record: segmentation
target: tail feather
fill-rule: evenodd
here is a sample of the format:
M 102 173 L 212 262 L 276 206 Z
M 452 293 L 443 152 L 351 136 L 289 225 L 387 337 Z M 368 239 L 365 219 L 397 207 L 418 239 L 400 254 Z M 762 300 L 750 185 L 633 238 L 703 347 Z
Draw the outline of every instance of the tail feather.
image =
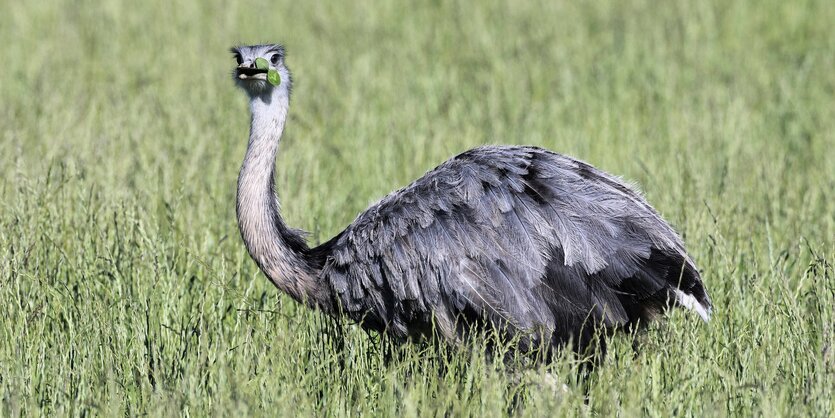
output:
M 683 275 L 679 284 L 675 291 L 678 304 L 699 314 L 705 322 L 709 322 L 712 312 L 712 307 L 710 299 L 706 292 L 700 275 L 691 261 L 685 260 Z
M 675 293 L 677 298 L 677 303 L 681 306 L 691 310 L 699 314 L 702 319 L 706 322 L 709 322 L 712 311 L 711 305 L 700 302 L 697 298 L 690 294 L 688 294 L 679 289 L 675 289 Z

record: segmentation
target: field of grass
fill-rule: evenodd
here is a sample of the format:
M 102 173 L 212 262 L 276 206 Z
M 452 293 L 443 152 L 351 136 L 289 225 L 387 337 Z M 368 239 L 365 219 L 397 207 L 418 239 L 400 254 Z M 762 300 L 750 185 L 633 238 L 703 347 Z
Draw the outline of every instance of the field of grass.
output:
M 0 325 L 0 416 L 35 415 L 499 416 L 510 413 L 526 416 L 749 416 L 834 416 L 835 399 L 835 9 L 829 1 L 539 1 L 407 2 L 190 1 L 3 2 L 0 8 Z M 337 326 L 277 293 L 249 258 L 238 234 L 234 211 L 236 177 L 249 134 L 245 95 L 233 87 L 231 44 L 256 42 L 285 42 L 296 81 L 291 116 L 277 165 L 277 185 L 288 222 L 310 231 L 312 244 L 329 239 L 371 203 L 463 149 L 486 143 L 535 144 L 582 159 L 639 184 L 651 202 L 681 232 L 715 303 L 714 319 L 706 325 L 690 312 L 676 312 L 641 335 L 637 354 L 626 337 L 615 338 L 605 364 L 583 385 L 575 381 L 576 365 L 571 358 L 521 374 L 483 356 L 478 344 L 449 356 L 425 346 L 391 347 L 352 326 Z M 545 376 L 553 376 L 567 388 L 554 390 Z M 393 361 L 383 361 L 386 349 L 397 353 Z

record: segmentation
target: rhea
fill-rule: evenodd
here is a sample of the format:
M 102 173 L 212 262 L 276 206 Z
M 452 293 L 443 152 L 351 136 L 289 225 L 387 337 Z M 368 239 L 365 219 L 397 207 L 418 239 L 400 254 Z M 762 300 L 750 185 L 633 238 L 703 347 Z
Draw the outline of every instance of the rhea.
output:
M 237 217 L 242 238 L 251 257 L 275 286 L 299 302 L 333 316 L 349 318 L 367 329 L 378 331 L 403 341 L 435 336 L 456 346 L 479 329 L 492 328 L 507 338 L 515 338 L 520 349 L 571 347 L 579 352 L 599 345 L 600 330 L 636 329 L 674 306 L 689 308 L 708 321 L 712 305 L 696 267 L 676 232 L 638 192 L 617 178 L 578 160 L 533 146 L 482 146 L 453 157 L 407 186 L 390 194 L 363 212 L 345 230 L 323 244 L 309 248 L 302 232 L 287 226 L 280 213 L 280 204 L 274 190 L 275 160 L 288 115 L 292 81 L 281 44 L 232 47 L 237 63 L 233 79 L 248 94 L 251 117 L 249 140 L 237 185 Z M 277 85 L 267 73 L 280 75 Z

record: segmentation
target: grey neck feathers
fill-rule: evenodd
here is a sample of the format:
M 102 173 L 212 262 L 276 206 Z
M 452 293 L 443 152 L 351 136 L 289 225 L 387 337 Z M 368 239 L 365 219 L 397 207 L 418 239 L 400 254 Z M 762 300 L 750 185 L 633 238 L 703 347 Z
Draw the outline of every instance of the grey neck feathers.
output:
M 275 159 L 289 108 L 289 93 L 286 88 L 276 88 L 270 94 L 252 96 L 250 103 L 251 116 L 250 137 L 244 161 L 239 175 L 236 210 L 241 234 L 249 253 L 261 269 L 277 287 L 299 301 L 314 307 L 322 303 L 317 296 L 322 290 L 318 289 L 317 270 L 309 260 L 309 250 L 302 235 L 285 224 L 281 216 L 279 202 L 274 190 Z

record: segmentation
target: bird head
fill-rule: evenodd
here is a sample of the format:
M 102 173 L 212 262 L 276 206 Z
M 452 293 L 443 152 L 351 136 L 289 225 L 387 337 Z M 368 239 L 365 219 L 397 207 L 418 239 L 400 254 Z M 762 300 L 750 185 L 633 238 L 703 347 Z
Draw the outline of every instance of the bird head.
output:
M 243 89 L 251 96 L 270 94 L 277 90 L 289 93 L 291 85 L 291 75 L 285 64 L 285 48 L 278 44 L 264 44 L 262 45 L 239 46 L 234 47 L 230 50 L 233 54 L 237 64 L 233 74 L 236 84 Z

